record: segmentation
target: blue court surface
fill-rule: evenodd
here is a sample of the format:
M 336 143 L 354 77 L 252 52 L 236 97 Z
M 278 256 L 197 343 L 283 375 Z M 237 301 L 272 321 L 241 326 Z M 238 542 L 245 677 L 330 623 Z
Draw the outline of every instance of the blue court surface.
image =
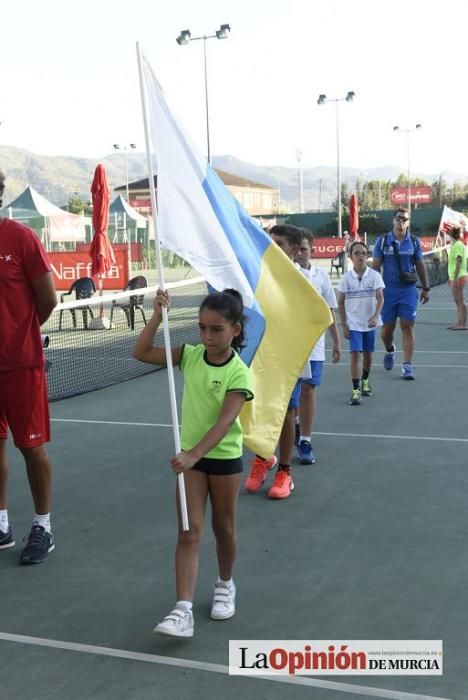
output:
M 196 636 L 190 641 L 154 636 L 152 629 L 174 604 L 173 558 L 175 541 L 174 478 L 167 462 L 173 452 L 166 370 L 104 389 L 51 404 L 53 436 L 49 449 L 54 469 L 53 527 L 58 545 L 47 563 L 30 568 L 18 565 L 21 537 L 28 532 L 32 507 L 20 454 L 10 445 L 10 515 L 18 546 L 0 552 L 0 697 L 4 700 L 165 700 L 171 698 L 342 700 L 382 698 L 397 700 L 464 700 L 468 697 L 467 556 L 468 502 L 466 405 L 468 369 L 468 333 L 449 333 L 443 324 L 422 322 L 417 325 L 416 382 L 402 381 L 398 364 L 391 373 L 382 368 L 383 351 L 379 343 L 371 377 L 374 393 L 357 407 L 348 406 L 351 386 L 345 342 L 340 365 L 327 363 L 318 396 L 318 414 L 313 442 L 318 462 L 312 466 L 293 465 L 296 489 L 287 501 L 271 501 L 265 496 L 272 474 L 259 494 L 240 493 L 239 552 L 235 577 L 238 590 L 238 610 L 233 619 L 218 623 L 209 619 L 212 586 L 218 573 L 208 515 L 194 608 Z M 243 678 L 227 675 L 229 639 L 316 640 L 444 640 L 443 676 L 350 676 Z M 182 384 L 176 370 L 178 393 Z M 245 455 L 246 471 L 251 456 Z

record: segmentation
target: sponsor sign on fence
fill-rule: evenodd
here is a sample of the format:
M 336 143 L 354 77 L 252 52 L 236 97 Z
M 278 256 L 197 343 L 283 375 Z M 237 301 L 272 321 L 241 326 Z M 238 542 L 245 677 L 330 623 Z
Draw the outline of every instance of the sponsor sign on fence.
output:
M 412 204 L 428 204 L 432 202 L 432 188 L 427 186 L 414 186 L 409 188 L 410 190 L 411 200 Z M 408 187 L 396 187 L 391 190 L 391 201 L 392 205 L 408 205 Z
M 72 251 L 64 252 L 51 252 L 47 254 L 52 268 L 54 284 L 57 290 L 67 290 L 72 286 L 73 282 L 82 277 L 91 277 L 91 261 L 88 252 Z M 128 252 L 125 250 L 114 250 L 116 263 L 115 264 L 104 279 L 103 290 L 123 290 L 128 281 Z
M 324 237 L 322 238 L 314 237 L 313 246 L 313 258 L 331 259 L 335 257 L 344 250 L 346 239 L 344 238 L 330 238 Z

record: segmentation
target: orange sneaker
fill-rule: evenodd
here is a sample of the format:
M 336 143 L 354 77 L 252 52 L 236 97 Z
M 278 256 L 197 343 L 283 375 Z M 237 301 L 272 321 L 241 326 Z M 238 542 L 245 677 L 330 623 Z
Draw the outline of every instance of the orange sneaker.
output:
M 245 490 L 252 493 L 259 491 L 265 480 L 267 472 L 275 466 L 277 462 L 277 458 L 273 455 L 267 459 L 263 459 L 259 457 L 255 457 L 252 464 L 250 473 L 245 482 Z
M 289 472 L 282 470 L 276 472 L 274 481 L 272 486 L 268 492 L 268 498 L 281 499 L 289 497 L 291 493 L 294 489 L 294 484 L 291 476 Z

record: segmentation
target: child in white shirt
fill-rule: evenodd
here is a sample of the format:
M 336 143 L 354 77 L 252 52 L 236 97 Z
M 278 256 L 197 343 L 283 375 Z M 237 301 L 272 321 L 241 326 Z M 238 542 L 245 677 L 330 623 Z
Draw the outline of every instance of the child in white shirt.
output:
M 382 325 L 380 314 L 383 304 L 383 289 L 385 285 L 380 273 L 367 266 L 367 260 L 369 253 L 367 246 L 361 241 L 354 241 L 349 248 L 349 254 L 352 262 L 353 268 L 344 274 L 339 283 L 337 297 L 339 313 L 344 335 L 350 342 L 350 364 L 353 389 L 349 405 L 360 405 L 362 396 L 372 396 L 372 391 L 369 379 L 372 362 L 372 354 L 375 348 L 375 327 Z M 362 355 L 362 376 L 360 368 Z

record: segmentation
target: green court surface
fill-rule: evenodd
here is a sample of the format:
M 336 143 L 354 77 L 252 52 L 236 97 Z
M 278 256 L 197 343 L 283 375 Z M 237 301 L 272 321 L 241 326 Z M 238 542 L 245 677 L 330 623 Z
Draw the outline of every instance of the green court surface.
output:
M 466 615 L 468 570 L 466 543 L 468 516 L 466 400 L 468 371 L 468 333 L 447 331 L 444 325 L 424 322 L 417 324 L 416 382 L 401 381 L 398 364 L 391 373 L 383 370 L 381 345 L 377 349 L 372 379 L 374 395 L 355 408 L 348 405 L 351 386 L 346 345 L 339 366 L 327 363 L 318 396 L 318 415 L 313 443 L 317 458 L 315 466 L 293 466 L 296 489 L 286 501 L 270 501 L 265 495 L 273 475 L 259 494 L 241 493 L 239 512 L 239 553 L 236 571 L 238 610 L 233 619 L 219 623 L 209 619 L 211 588 L 217 574 L 213 540 L 208 517 L 195 602 L 195 635 L 192 641 L 156 637 L 151 630 L 174 604 L 173 556 L 175 540 L 174 477 L 167 463 L 173 451 L 166 371 L 161 371 L 98 391 L 51 404 L 53 436 L 49 449 L 54 469 L 53 525 L 57 546 L 47 563 L 33 567 L 18 566 L 21 538 L 29 528 L 32 507 L 20 454 L 10 445 L 10 515 L 18 546 L 0 552 L 0 696 L 2 700 L 165 700 L 183 698 L 348 700 L 369 698 L 466 700 L 468 691 Z M 227 673 L 229 639 L 316 640 L 444 640 L 444 676 L 324 676 L 272 679 L 230 677 Z

